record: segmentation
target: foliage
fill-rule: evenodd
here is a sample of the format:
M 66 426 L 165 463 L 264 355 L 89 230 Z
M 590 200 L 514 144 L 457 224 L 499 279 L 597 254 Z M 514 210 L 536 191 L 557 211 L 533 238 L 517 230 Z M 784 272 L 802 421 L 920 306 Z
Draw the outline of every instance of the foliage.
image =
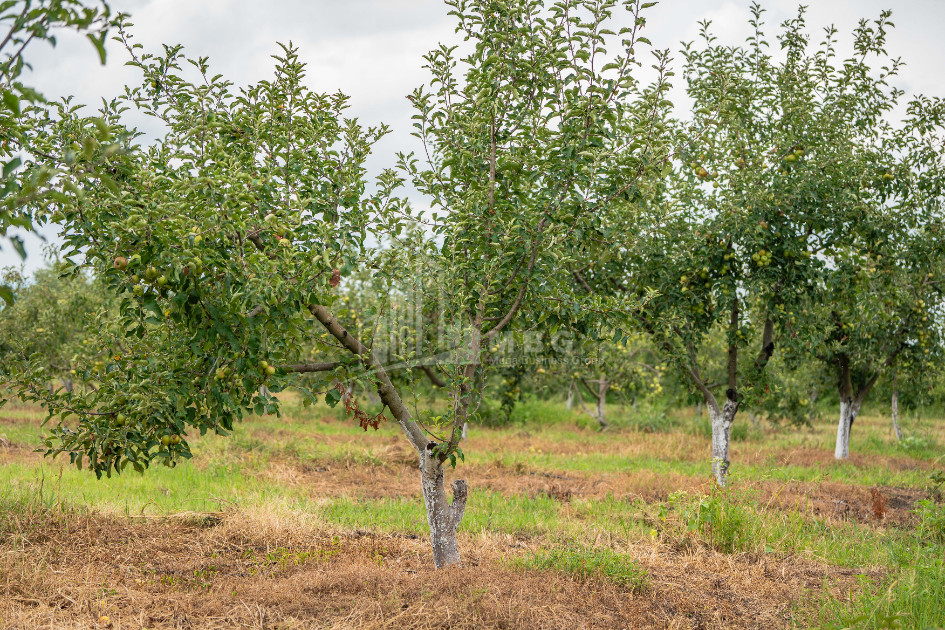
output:
M 294 50 L 286 47 L 273 81 L 264 81 L 235 95 L 222 76 L 211 77 L 206 60 L 183 59 L 179 47 L 169 47 L 161 57 L 144 53 L 122 32 L 133 62 L 144 74 L 144 84 L 106 105 L 102 113 L 115 135 L 123 134 L 119 113 L 130 106 L 167 124 L 167 136 L 147 148 L 134 146 L 128 135 L 122 152 L 95 151 L 61 166 L 71 174 L 86 162 L 104 161 L 110 174 L 95 185 L 77 189 L 61 209 L 68 257 L 83 252 L 85 261 L 120 298 L 119 319 L 99 339 L 116 357 L 106 365 L 95 394 L 72 393 L 47 402 L 51 415 L 78 415 L 78 424 L 57 426 L 48 444 L 48 453 L 67 451 L 78 466 L 86 459 L 97 474 L 108 474 L 130 463 L 138 470 L 156 458 L 167 465 L 190 454 L 185 436 L 188 430 L 228 432 L 242 414 L 274 410 L 273 401 L 259 386 L 278 392 L 285 378 L 282 366 L 319 339 L 300 327 L 307 321 L 309 305 L 334 301 L 335 276 L 371 262 L 361 257 L 367 219 L 382 210 L 392 179 L 386 177 L 377 196 L 364 196 L 364 161 L 372 143 L 387 129 L 362 129 L 355 121 L 343 119 L 346 97 L 313 94 L 302 86 L 304 71 Z M 89 124 L 66 102 L 48 129 L 49 154 L 89 138 Z M 182 76 L 187 68 L 207 81 L 193 84 Z M 35 365 L 20 381 L 37 380 Z
M 690 502 L 682 501 L 677 497 L 679 517 L 687 532 L 699 534 L 716 549 L 724 553 L 731 553 L 747 550 L 752 543 L 749 520 L 744 507 L 719 490 L 715 490 L 710 494 Z
M 44 41 L 55 46 L 58 31 L 73 30 L 84 33 L 97 51 L 101 62 L 105 63 L 104 41 L 110 27 L 123 18 L 111 19 L 107 3 L 97 0 L 88 3 L 83 0 L 8 0 L 0 4 L 0 33 L 5 33 L 0 43 L 0 167 L 0 237 L 7 237 L 14 250 L 23 258 L 27 254 L 21 237 L 6 235 L 10 228 L 32 229 L 34 224 L 27 207 L 44 199 L 55 200 L 59 194 L 55 180 L 57 171 L 47 160 L 37 142 L 37 128 L 33 119 L 46 105 L 45 99 L 38 92 L 21 81 L 22 73 L 29 67 L 24 60 L 24 53 L 31 42 Z M 3 283 L 0 287 L 0 298 L 9 303 L 13 300 L 12 286 Z M 101 136 L 90 141 L 107 141 L 107 137 Z
M 932 543 L 941 545 L 945 544 L 945 503 L 928 499 L 924 499 L 916 503 L 915 511 L 919 519 L 917 530 L 918 536 Z
M 98 332 L 115 316 L 112 308 L 113 300 L 102 282 L 87 277 L 83 273 L 61 275 L 65 269 L 62 263 L 54 263 L 51 267 L 37 271 L 31 282 L 10 282 L 11 276 L 7 275 L 8 286 L 12 286 L 17 299 L 15 303 L 0 310 L 0 377 L 15 370 L 17 366 L 32 360 L 37 370 L 41 370 L 44 378 L 51 381 L 58 380 L 68 390 L 75 385 L 93 384 L 108 362 L 113 360 L 97 342 Z

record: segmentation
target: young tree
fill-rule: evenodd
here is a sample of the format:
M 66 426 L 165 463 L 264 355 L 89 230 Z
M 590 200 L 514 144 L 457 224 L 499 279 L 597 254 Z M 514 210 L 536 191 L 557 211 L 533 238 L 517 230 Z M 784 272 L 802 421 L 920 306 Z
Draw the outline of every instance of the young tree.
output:
M 824 319 L 823 336 L 817 356 L 833 374 L 837 384 L 840 408 L 835 454 L 836 459 L 847 459 L 852 426 L 869 393 L 884 374 L 895 368 L 897 378 L 919 381 L 935 372 L 943 357 L 943 339 L 940 315 L 944 303 L 942 280 L 945 275 L 945 256 L 938 241 L 945 228 L 940 203 L 926 199 L 914 181 L 923 177 L 917 173 L 909 173 L 907 166 L 899 164 L 896 178 L 913 179 L 896 187 L 902 196 L 894 200 L 888 198 L 867 211 L 854 239 L 832 251 L 833 264 L 809 310 Z M 894 397 L 894 413 L 898 402 Z
M 394 194 L 401 181 L 393 171 L 381 174 L 373 191 L 367 189 L 363 160 L 386 127 L 366 128 L 344 117 L 345 96 L 313 94 L 303 87 L 304 68 L 290 46 L 277 59 L 276 78 L 236 92 L 225 79 L 210 74 L 206 59 L 184 59 L 178 46 L 152 57 L 123 37 L 146 82 L 106 107 L 102 115 L 119 134 L 123 109 L 133 107 L 164 122 L 168 133 L 157 143 L 114 155 L 96 151 L 60 168 L 70 174 L 90 160 L 105 160 L 109 173 L 60 201 L 69 256 L 80 252 L 120 295 L 124 353 L 106 367 L 96 394 L 60 393 L 44 400 L 52 415 L 72 418 L 54 429 L 47 453 L 67 452 L 78 465 L 88 464 L 98 475 L 190 457 L 187 431 L 227 433 L 244 414 L 277 411 L 279 401 L 261 392 L 297 385 L 314 395 L 299 375 L 324 372 L 336 380 L 369 383 L 418 454 L 435 564 L 439 567 L 460 562 L 456 532 L 465 510 L 467 484 L 455 481 L 452 504 L 446 492 L 444 466 L 462 457 L 459 441 L 479 392 L 483 349 L 527 313 L 532 328 L 564 304 L 568 321 L 584 318 L 579 305 L 554 290 L 555 273 L 613 199 L 625 192 L 645 165 L 625 147 L 638 136 L 660 132 L 622 114 L 633 87 L 634 47 L 643 45 L 641 3 L 625 3 L 631 23 L 618 34 L 607 31 L 618 3 L 565 0 L 546 9 L 539 0 L 481 1 L 448 1 L 472 50 L 461 60 L 446 46 L 427 55 L 432 91 L 415 91 L 418 133 L 427 148 L 423 161 L 402 154 L 400 169 L 433 203 L 435 214 L 415 213 Z M 420 352 L 451 357 L 440 365 L 453 405 L 443 418 L 417 418 L 407 405 L 408 385 L 400 386 L 374 351 L 370 331 L 339 317 L 338 285 L 359 269 L 401 284 L 423 268 L 431 279 L 430 308 L 438 299 L 446 330 L 459 332 Z M 90 125 L 65 105 L 48 151 L 53 156 L 88 137 Z M 350 398 L 344 403 L 365 428 L 379 423 Z M 405 350 L 406 368 L 429 363 L 415 350 Z M 402 240 L 405 229 L 421 224 L 428 238 Z M 23 385 L 38 375 L 27 370 L 14 378 Z M 331 388 L 325 395 L 329 403 L 338 403 L 342 392 Z M 608 56 L 605 42 L 613 41 L 620 53 Z

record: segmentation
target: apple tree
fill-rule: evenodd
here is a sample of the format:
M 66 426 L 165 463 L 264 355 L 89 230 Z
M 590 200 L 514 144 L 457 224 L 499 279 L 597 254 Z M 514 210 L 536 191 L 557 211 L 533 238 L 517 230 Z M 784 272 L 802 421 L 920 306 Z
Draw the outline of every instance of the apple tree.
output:
M 570 322 L 603 311 L 600 298 L 575 302 L 555 287 L 557 272 L 613 200 L 623 194 L 647 165 L 625 148 L 638 136 L 661 134 L 645 121 L 623 117 L 625 101 L 632 98 L 643 3 L 561 1 L 546 9 L 540 1 L 447 1 L 469 46 L 463 57 L 444 45 L 426 56 L 432 83 L 412 94 L 423 154 L 399 156 L 400 172 L 386 171 L 369 187 L 364 164 L 374 142 L 388 131 L 345 118 L 346 96 L 313 93 L 304 87 L 304 67 L 291 45 L 278 57 L 274 78 L 240 90 L 210 71 L 207 59 L 189 59 L 173 45 L 157 56 L 144 52 L 124 30 L 121 36 L 144 81 L 104 107 L 100 117 L 124 143 L 122 151 L 92 150 L 58 166 L 73 186 L 55 209 L 62 213 L 67 255 L 96 270 L 120 298 L 120 325 L 102 333 L 102 342 L 121 349 L 104 368 L 95 392 L 60 392 L 40 399 L 59 422 L 47 440 L 48 454 L 64 453 L 101 475 L 191 457 L 188 436 L 209 431 L 227 434 L 246 414 L 278 411 L 278 399 L 269 394 L 293 385 L 336 404 L 343 394 L 335 387 L 319 392 L 303 376 L 317 372 L 344 383 L 353 379 L 376 390 L 383 409 L 368 415 L 353 397 L 344 403 L 365 429 L 390 416 L 417 452 L 435 564 L 439 567 L 460 562 L 456 531 L 464 513 L 468 486 L 456 480 L 451 503 L 445 487 L 445 467 L 462 459 L 459 439 L 481 392 L 483 348 L 528 316 L 527 327 L 546 325 L 554 312 Z M 365 270 L 395 286 L 407 286 L 410 274 L 426 273 L 424 309 L 442 314 L 444 335 L 435 335 L 437 346 L 403 350 L 406 367 L 431 364 L 422 355 L 445 357 L 434 366 L 450 391 L 452 406 L 444 416 L 421 417 L 407 405 L 411 382 L 398 379 L 374 352 L 371 327 L 357 328 L 375 315 L 341 307 L 339 284 Z M 94 127 L 66 102 L 49 126 L 47 154 L 57 155 L 86 140 Z M 156 118 L 167 131 L 158 141 L 142 147 L 122 122 L 126 108 Z M 405 177 L 429 198 L 434 212 L 417 212 L 395 195 Z M 22 396 L 30 397 L 29 383 L 40 376 L 35 365 L 14 375 Z M 86 164 L 103 161 L 102 177 L 86 181 L 77 175 Z
M 657 345 L 703 395 L 711 417 L 713 470 L 719 485 L 726 483 L 730 429 L 742 404 L 756 407 L 772 388 L 765 371 L 775 350 L 814 351 L 829 323 L 811 308 L 811 299 L 832 276 L 840 287 L 849 284 L 837 270 L 833 250 L 854 248 L 864 230 L 875 240 L 889 224 L 880 222 L 886 191 L 895 177 L 891 153 L 876 150 L 892 137 L 883 119 L 900 93 L 886 85 L 899 63 L 886 58 L 883 48 L 888 14 L 872 25 L 863 21 L 855 32 L 855 58 L 836 62 L 836 31 L 830 27 L 817 48 L 810 45 L 803 8 L 783 25 L 777 39 L 782 54 L 776 59 L 769 47 L 761 6 L 753 4 L 750 21 L 753 31 L 745 46 L 723 46 L 712 36 L 709 23 L 702 24 L 701 43 L 684 46 L 686 88 L 694 103 L 689 139 L 682 146 L 673 183 L 653 206 L 672 209 L 657 229 L 624 245 L 621 264 L 599 279 L 640 295 L 652 288 L 657 293 L 638 317 Z M 714 349 L 711 341 L 716 333 L 724 335 L 724 349 Z M 877 180 L 880 186 L 863 186 L 864 179 Z

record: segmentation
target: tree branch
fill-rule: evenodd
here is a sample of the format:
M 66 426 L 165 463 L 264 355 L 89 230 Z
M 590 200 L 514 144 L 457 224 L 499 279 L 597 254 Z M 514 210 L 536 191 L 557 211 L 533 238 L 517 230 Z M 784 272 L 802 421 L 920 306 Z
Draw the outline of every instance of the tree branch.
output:
M 437 375 L 430 366 L 424 365 L 420 365 L 415 368 L 423 371 L 433 385 L 439 388 L 444 388 L 447 386 L 446 382 Z
M 330 334 L 347 350 L 358 357 L 366 368 L 371 371 L 377 385 L 377 391 L 383 403 L 387 406 L 413 446 L 420 454 L 425 450 L 429 441 L 421 428 L 413 419 L 409 411 L 393 385 L 388 374 L 372 352 L 346 330 L 328 310 L 322 305 L 309 306 L 310 311 L 326 330 Z
M 774 338 L 773 322 L 770 317 L 765 320 L 762 338 L 762 346 L 758 356 L 755 361 L 755 368 L 759 370 L 763 369 L 773 355 L 774 347 L 773 336 Z
M 284 371 L 294 373 L 311 373 L 331 371 L 343 364 L 339 361 L 334 362 L 312 363 L 287 365 L 278 368 Z

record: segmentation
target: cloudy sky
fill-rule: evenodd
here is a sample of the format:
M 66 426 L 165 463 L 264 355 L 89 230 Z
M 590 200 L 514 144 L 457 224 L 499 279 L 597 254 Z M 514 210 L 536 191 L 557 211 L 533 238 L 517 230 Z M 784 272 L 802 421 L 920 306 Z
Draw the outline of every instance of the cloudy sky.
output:
M 351 114 L 370 124 L 388 123 L 395 131 L 378 146 L 372 164 L 377 168 L 392 165 L 395 151 L 414 148 L 409 134 L 411 110 L 404 96 L 425 82 L 422 55 L 440 43 L 455 43 L 454 25 L 442 0 L 176 0 L 111 0 L 112 8 L 132 15 L 134 38 L 148 49 L 158 49 L 162 43 L 182 43 L 191 56 L 209 56 L 214 70 L 241 86 L 269 77 L 278 42 L 293 42 L 300 50 L 300 58 L 308 64 L 309 87 L 318 91 L 341 91 L 351 96 Z M 833 24 L 841 31 L 841 43 L 849 45 L 849 34 L 861 18 L 875 19 L 884 8 L 894 8 L 893 21 L 896 26 L 887 44 L 890 54 L 903 57 L 907 64 L 896 84 L 907 92 L 945 97 L 945 48 L 940 32 L 945 20 L 945 0 L 808 0 L 808 22 L 814 41 L 819 41 L 824 26 Z M 77 37 L 63 35 L 56 49 L 36 46 L 28 56 L 35 68 L 27 80 L 48 97 L 74 95 L 76 101 L 93 105 L 120 93 L 124 84 L 136 84 L 139 79 L 135 70 L 124 66 L 125 56 L 116 44 L 109 45 L 108 63 L 101 67 L 91 46 Z M 647 36 L 655 47 L 678 51 L 680 42 L 696 38 L 700 20 L 712 20 L 714 32 L 723 43 L 743 44 L 747 35 L 750 0 L 664 0 L 647 12 Z M 768 24 L 777 24 L 797 13 L 797 0 L 763 0 Z M 42 264 L 42 243 L 34 237 L 27 237 L 30 256 L 25 263 L 27 271 Z M 0 266 L 22 264 L 8 246 L 0 242 Z

